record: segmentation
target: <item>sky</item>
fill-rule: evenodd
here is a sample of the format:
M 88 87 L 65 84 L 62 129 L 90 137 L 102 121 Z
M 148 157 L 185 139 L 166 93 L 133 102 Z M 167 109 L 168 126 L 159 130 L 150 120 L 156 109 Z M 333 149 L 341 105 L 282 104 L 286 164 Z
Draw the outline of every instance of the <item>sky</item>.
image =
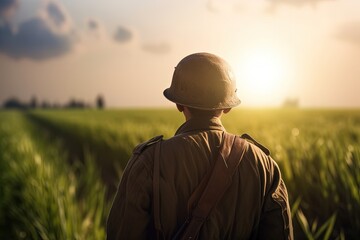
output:
M 0 0 L 0 103 L 14 97 L 27 102 L 34 96 L 40 101 L 63 104 L 73 98 L 94 104 L 97 96 L 102 94 L 108 107 L 150 107 L 173 106 L 161 93 L 170 85 L 174 68 L 183 57 L 196 52 L 210 52 L 223 58 L 231 65 L 236 77 L 239 97 L 244 107 L 280 107 L 286 99 L 297 99 L 301 107 L 360 108 L 360 1 L 356 0 L 203 0 L 184 0 L 180 1 L 158 0 L 125 0 L 121 1 L 105 0 Z

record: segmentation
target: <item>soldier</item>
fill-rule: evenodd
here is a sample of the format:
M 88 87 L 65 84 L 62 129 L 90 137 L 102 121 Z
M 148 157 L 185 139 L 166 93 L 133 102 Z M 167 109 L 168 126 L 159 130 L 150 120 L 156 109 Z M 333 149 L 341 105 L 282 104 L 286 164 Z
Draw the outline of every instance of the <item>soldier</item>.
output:
M 292 225 L 287 190 L 281 176 L 279 168 L 267 149 L 245 134 L 240 138 L 226 132 L 221 122 L 221 116 L 240 103 L 236 93 L 236 85 L 234 77 L 228 64 L 218 56 L 207 53 L 194 53 L 182 59 L 176 67 L 173 76 L 171 86 L 164 91 L 164 96 L 176 104 L 178 110 L 184 114 L 186 120 L 171 139 L 163 140 L 160 135 L 136 147 L 123 175 L 108 218 L 107 227 L 107 239 L 173 239 L 177 238 L 190 239 L 293 239 Z M 189 224 L 189 219 L 194 222 L 202 222 L 196 225 L 197 230 L 194 236 L 184 237 L 183 233 Z M 223 177 L 215 173 L 219 168 L 231 171 L 231 175 Z M 206 208 L 206 215 L 195 215 L 201 207 Z M 224 179 L 233 179 L 225 185 L 221 185 Z M 237 151 L 241 155 L 232 156 L 232 151 Z M 227 141 L 228 138 L 237 139 L 238 145 L 234 144 L 236 140 Z M 228 155 L 219 157 L 224 151 L 228 151 Z M 231 166 L 230 159 L 237 163 Z

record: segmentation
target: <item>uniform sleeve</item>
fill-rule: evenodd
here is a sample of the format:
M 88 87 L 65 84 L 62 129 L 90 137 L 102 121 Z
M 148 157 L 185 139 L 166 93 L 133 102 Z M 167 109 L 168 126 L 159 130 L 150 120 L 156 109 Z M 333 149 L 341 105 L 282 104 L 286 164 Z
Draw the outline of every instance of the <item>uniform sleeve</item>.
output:
M 281 177 L 280 171 L 277 165 L 274 160 L 269 157 L 273 166 L 270 173 L 272 181 L 271 186 L 269 190 L 265 196 L 263 208 L 257 233 L 257 239 L 276 240 L 284 239 L 289 240 L 293 240 L 293 234 L 292 223 L 287 190 L 284 182 Z
M 144 159 L 141 155 L 138 160 L 131 158 L 125 170 L 119 186 L 109 214 L 107 224 L 107 240 L 124 239 L 145 239 L 149 237 L 152 222 L 151 213 L 151 202 L 152 178 L 151 173 L 144 163 Z

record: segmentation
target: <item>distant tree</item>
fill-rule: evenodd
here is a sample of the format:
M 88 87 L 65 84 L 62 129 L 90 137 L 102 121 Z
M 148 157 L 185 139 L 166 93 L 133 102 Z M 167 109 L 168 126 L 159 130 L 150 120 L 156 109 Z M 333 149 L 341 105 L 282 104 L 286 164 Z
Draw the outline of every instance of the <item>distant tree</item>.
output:
M 299 100 L 296 98 L 288 98 L 287 100 L 286 98 L 283 104 L 283 107 L 286 108 L 298 108 L 299 106 Z
M 38 107 L 38 103 L 37 98 L 36 96 L 33 96 L 30 101 L 29 106 L 30 108 L 34 109 Z
M 96 105 L 98 109 L 103 109 L 105 106 L 105 101 L 103 96 L 102 95 L 98 95 L 96 99 Z
M 84 102 L 79 100 L 71 99 L 65 106 L 65 108 L 76 108 L 80 109 L 84 108 L 88 108 L 88 105 Z
M 62 107 L 61 104 L 60 104 L 56 102 L 52 104 L 52 108 L 57 109 L 61 108 Z
M 45 101 L 44 100 L 41 104 L 41 108 L 46 109 L 51 108 L 51 104 L 49 102 Z
M 27 105 L 16 98 L 12 97 L 14 98 L 10 98 L 4 101 L 3 106 L 4 108 L 11 109 L 26 109 L 27 107 Z

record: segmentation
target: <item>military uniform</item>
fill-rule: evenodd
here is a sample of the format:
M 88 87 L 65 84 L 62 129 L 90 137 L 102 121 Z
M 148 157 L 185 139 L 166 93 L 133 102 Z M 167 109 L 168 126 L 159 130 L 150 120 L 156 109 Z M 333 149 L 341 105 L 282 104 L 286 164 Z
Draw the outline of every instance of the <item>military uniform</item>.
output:
M 201 229 L 198 239 L 292 239 L 292 226 L 287 191 L 278 167 L 274 160 L 270 157 L 267 149 L 256 143 L 248 142 L 246 151 L 241 162 L 232 179 L 232 183 L 211 213 Z M 188 215 L 188 200 L 214 162 L 225 130 L 219 118 L 196 117 L 186 121 L 177 131 L 174 137 L 162 141 L 160 159 L 160 216 L 163 233 L 166 239 L 171 239 L 183 223 Z M 162 139 L 156 138 L 137 147 L 125 170 L 109 215 L 107 226 L 107 239 L 155 239 L 155 233 L 153 215 L 153 193 L 154 145 Z

